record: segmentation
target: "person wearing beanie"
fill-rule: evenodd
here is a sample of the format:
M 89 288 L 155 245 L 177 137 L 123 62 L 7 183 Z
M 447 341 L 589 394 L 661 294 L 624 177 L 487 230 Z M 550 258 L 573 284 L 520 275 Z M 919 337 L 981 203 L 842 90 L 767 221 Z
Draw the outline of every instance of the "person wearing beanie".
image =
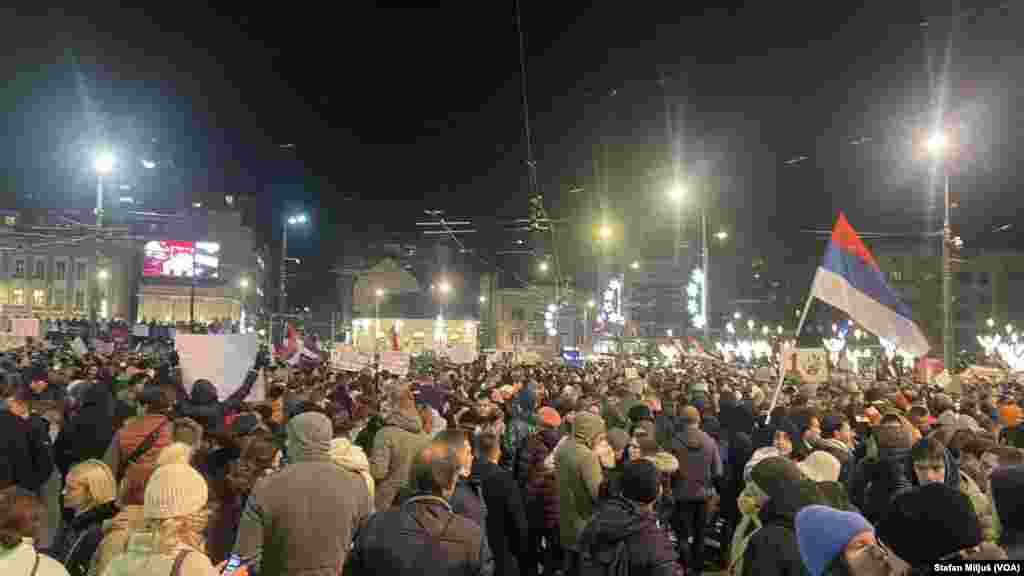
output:
M 562 551 L 559 543 L 560 535 L 559 524 L 560 520 L 559 481 L 556 473 L 553 454 L 563 438 L 559 430 L 562 423 L 557 411 L 550 407 L 543 407 L 538 411 L 539 429 L 527 439 L 526 450 L 521 450 L 515 471 L 516 478 L 523 488 L 530 540 L 525 574 L 534 574 L 532 567 L 544 564 L 546 573 L 551 573 L 562 565 Z M 548 542 L 548 546 L 542 549 L 541 540 Z
M 877 542 L 873 526 L 862 516 L 855 512 L 841 511 L 826 506 L 812 505 L 802 509 L 796 516 L 795 528 L 801 557 L 810 576 L 824 576 L 828 574 L 858 576 L 869 576 L 901 573 L 902 564 Z
M 751 535 L 743 552 L 741 576 L 763 575 L 768 576 L 800 574 L 803 566 L 794 530 L 794 524 L 797 513 L 806 506 L 823 503 L 823 499 L 812 481 L 806 479 L 795 463 L 785 457 L 770 457 L 759 462 L 751 471 L 751 481 L 763 494 L 759 516 L 763 526 Z
M 206 576 L 216 572 L 210 560 L 204 553 L 205 541 L 202 534 L 206 527 L 206 511 L 208 492 L 206 481 L 196 470 L 187 464 L 174 463 L 159 467 L 150 477 L 145 489 L 143 506 L 145 522 L 144 528 L 130 537 L 126 552 L 113 560 L 103 572 L 103 576 L 126 576 L 144 573 L 158 575 L 178 573 L 183 576 Z
M 992 473 L 989 479 L 989 492 L 993 500 L 993 504 L 1001 526 L 1000 545 L 1005 549 L 1010 560 L 1024 560 L 1024 465 L 997 467 Z
M 619 543 L 625 543 L 629 565 L 620 567 L 628 574 L 646 574 L 654 576 L 683 576 L 684 570 L 667 532 L 659 526 L 654 510 L 662 491 L 659 481 L 659 471 L 653 462 L 641 459 L 627 464 L 623 471 L 621 496 L 610 498 L 602 504 L 579 537 L 578 547 L 581 553 L 581 574 L 604 569 L 599 560 L 614 554 Z
M 995 541 L 999 535 L 995 525 L 995 516 L 989 499 L 972 478 L 962 470 L 947 448 L 938 440 L 931 438 L 924 438 L 913 446 L 910 455 L 911 466 L 913 471 L 912 484 L 916 486 L 932 483 L 942 483 L 951 488 L 959 491 L 967 496 L 982 528 L 984 541 Z
M 290 462 L 282 470 L 259 481 L 253 489 L 241 518 L 234 552 L 243 558 L 256 558 L 257 572 L 263 574 L 305 574 L 309 576 L 323 576 L 336 575 L 344 565 L 355 530 L 370 514 L 372 506 L 367 485 L 361 476 L 335 464 L 330 453 L 333 430 L 331 421 L 326 415 L 316 412 L 305 412 L 289 420 L 287 427 L 286 451 Z
M 845 485 L 839 481 L 841 470 L 840 461 L 826 451 L 819 450 L 811 453 L 797 465 L 808 479 L 816 483 L 818 489 L 827 505 L 840 510 L 851 510 L 852 506 Z
M 878 536 L 900 558 L 909 563 L 914 570 L 924 573 L 935 562 L 946 559 L 961 558 L 964 552 L 978 547 L 982 542 L 982 531 L 969 499 L 957 490 L 940 483 L 930 483 L 896 495 L 883 519 L 878 525 Z
M 599 455 L 603 450 L 608 449 L 604 421 L 598 416 L 585 412 L 576 415 L 573 424 L 573 435 L 557 448 L 554 457 L 559 489 L 560 529 L 561 544 L 570 557 L 570 568 L 575 569 L 578 560 L 577 539 L 591 517 L 598 502 L 604 475 Z

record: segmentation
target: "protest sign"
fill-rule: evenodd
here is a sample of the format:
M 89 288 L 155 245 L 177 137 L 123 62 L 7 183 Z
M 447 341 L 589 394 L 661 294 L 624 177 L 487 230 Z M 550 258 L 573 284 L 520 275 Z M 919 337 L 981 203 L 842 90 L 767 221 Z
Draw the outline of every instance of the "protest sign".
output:
M 373 358 L 369 354 L 365 354 L 356 350 L 350 346 L 342 344 L 336 344 L 334 350 L 331 351 L 330 359 L 332 368 L 343 371 L 358 372 L 372 365 Z
M 447 353 L 449 361 L 455 364 L 468 364 L 473 362 L 477 359 L 477 355 L 473 347 L 467 344 L 458 344 L 448 348 Z
M 410 356 L 408 352 L 394 351 L 385 351 L 380 354 L 380 370 L 385 371 L 398 376 L 404 376 L 408 373 L 409 369 Z
M 179 334 L 175 340 L 175 348 L 178 353 L 182 376 L 182 381 L 189 394 L 195 381 L 199 379 L 208 379 L 217 390 L 219 400 L 224 400 L 241 386 L 248 371 L 252 366 L 259 349 L 257 334 L 235 334 L 213 335 Z M 248 399 L 259 400 L 253 398 L 257 391 L 254 385 L 254 391 Z
M 14 318 L 12 321 L 12 333 L 14 336 L 25 337 L 38 337 L 40 332 L 40 324 L 38 319 L 32 318 Z
M 99 340 L 93 339 L 93 345 L 96 353 L 101 354 L 108 355 L 113 354 L 114 350 L 114 343 L 106 341 Z
M 136 324 L 133 328 L 133 336 L 140 337 L 144 338 L 149 337 L 149 326 L 144 324 Z
M 823 348 L 797 348 L 785 350 L 785 364 L 787 374 L 797 376 L 805 383 L 824 383 L 828 381 L 828 352 Z

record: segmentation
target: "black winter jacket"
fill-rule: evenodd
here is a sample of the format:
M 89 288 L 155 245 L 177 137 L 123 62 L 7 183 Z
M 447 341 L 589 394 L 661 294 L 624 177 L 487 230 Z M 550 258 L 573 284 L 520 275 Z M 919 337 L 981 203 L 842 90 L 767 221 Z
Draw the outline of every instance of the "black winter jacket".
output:
M 61 528 L 55 541 L 55 548 L 51 550 L 52 556 L 63 564 L 71 576 L 86 576 L 90 569 L 92 558 L 103 538 L 103 523 L 107 520 L 113 518 L 118 512 L 118 507 L 111 501 L 76 516 L 67 524 Z
M 579 538 L 578 545 L 582 554 L 600 559 L 614 553 L 618 542 L 625 540 L 629 558 L 629 576 L 681 576 L 684 572 L 667 532 L 658 526 L 657 520 L 653 513 L 640 509 L 638 505 L 623 498 L 616 497 L 608 500 L 601 505 Z
M 511 473 L 490 462 L 479 461 L 474 464 L 474 475 L 481 479 L 483 496 L 487 511 L 485 522 L 485 530 L 488 542 L 495 558 L 495 575 L 500 576 L 518 576 L 520 572 L 520 559 L 526 560 L 528 556 L 528 529 L 526 513 L 519 487 Z
M 0 413 L 0 490 L 15 485 L 38 495 L 41 487 L 50 477 L 53 467 L 53 450 L 50 440 L 47 421 L 34 414 L 28 419 L 21 418 L 3 409 Z

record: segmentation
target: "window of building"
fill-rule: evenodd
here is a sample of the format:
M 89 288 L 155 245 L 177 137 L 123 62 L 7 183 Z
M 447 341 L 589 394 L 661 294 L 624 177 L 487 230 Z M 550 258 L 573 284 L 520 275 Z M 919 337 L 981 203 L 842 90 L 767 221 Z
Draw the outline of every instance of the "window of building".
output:
M 890 274 L 890 279 L 895 282 L 902 282 L 903 280 L 903 272 L 901 271 L 892 271 Z
M 23 306 L 25 303 L 25 298 L 24 289 L 17 288 L 12 291 L 12 299 L 14 305 Z
M 14 266 L 14 272 L 13 276 L 16 278 L 24 278 L 26 271 L 26 261 L 23 259 L 16 259 Z
M 225 204 L 229 207 L 233 207 L 235 199 L 233 195 L 226 195 L 224 196 Z
M 7 226 L 15 226 L 17 223 L 17 217 L 12 215 L 8 215 L 4 217 L 4 224 Z
M 62 261 L 57 261 L 59 262 L 55 262 L 54 276 L 56 281 L 61 281 L 65 280 L 66 270 L 66 263 Z
M 35 271 L 34 278 L 41 279 L 45 279 L 45 260 L 35 260 Z
M 84 309 L 85 305 L 85 294 L 83 290 L 76 290 L 75 295 L 75 308 Z
M 32 295 L 33 301 L 33 306 L 38 307 L 42 307 L 46 305 L 46 295 L 45 290 L 39 289 L 34 290 Z
M 76 263 L 76 273 L 77 281 L 82 282 L 86 281 L 87 271 L 87 264 L 83 262 L 78 262 L 80 263 Z

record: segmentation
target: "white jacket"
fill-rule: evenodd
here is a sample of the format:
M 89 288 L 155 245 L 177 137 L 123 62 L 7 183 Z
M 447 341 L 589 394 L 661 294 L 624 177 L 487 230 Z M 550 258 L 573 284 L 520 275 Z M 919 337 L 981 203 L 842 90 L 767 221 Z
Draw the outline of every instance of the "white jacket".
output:
M 38 554 L 39 563 L 35 573 L 38 576 L 70 576 L 62 564 L 46 555 L 35 551 L 32 539 L 26 539 L 14 549 L 0 550 L 0 574 L 7 576 L 29 576 L 32 572 Z

